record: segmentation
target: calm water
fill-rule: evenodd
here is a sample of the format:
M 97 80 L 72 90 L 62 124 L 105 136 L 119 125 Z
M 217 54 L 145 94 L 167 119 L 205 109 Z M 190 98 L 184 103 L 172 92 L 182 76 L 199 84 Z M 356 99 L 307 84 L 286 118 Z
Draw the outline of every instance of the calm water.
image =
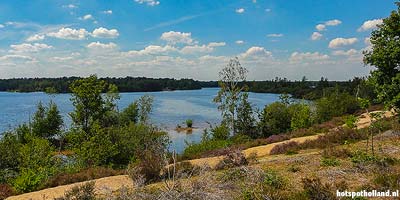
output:
M 207 121 L 213 124 L 220 122 L 220 114 L 212 100 L 217 95 L 218 88 L 206 88 L 199 90 L 176 91 L 154 92 L 147 92 L 121 93 L 121 98 L 118 102 L 118 106 L 121 110 L 144 94 L 152 95 L 155 98 L 153 111 L 151 117 L 152 122 L 168 132 L 172 141 L 171 149 L 181 152 L 185 146 L 185 141 L 199 141 L 204 128 L 208 127 Z M 65 124 L 70 124 L 71 120 L 67 114 L 73 110 L 69 94 L 59 94 L 52 97 L 44 93 L 39 92 L 31 93 L 18 93 L 0 92 L 0 133 L 14 128 L 20 124 L 28 121 L 35 111 L 38 102 L 48 103 L 52 99 L 57 105 L 64 118 Z M 250 93 L 249 98 L 250 102 L 256 107 L 263 108 L 265 104 L 268 104 L 278 100 L 279 94 L 270 94 Z M 177 124 L 183 124 L 186 119 L 192 119 L 196 128 L 191 134 L 182 133 L 177 133 L 174 129 Z

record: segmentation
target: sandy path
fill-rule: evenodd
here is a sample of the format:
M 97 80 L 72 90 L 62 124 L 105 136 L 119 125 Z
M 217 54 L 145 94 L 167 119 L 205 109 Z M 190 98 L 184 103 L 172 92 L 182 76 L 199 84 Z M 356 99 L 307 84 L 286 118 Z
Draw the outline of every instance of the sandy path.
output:
M 81 183 L 76 183 L 68 185 L 60 186 L 46 189 L 34 192 L 24 194 L 7 198 L 7 200 L 48 200 L 64 196 L 65 191 L 69 190 L 75 186 L 81 185 L 88 182 L 79 182 Z M 97 179 L 95 181 L 96 194 L 103 195 L 115 191 L 124 186 L 131 186 L 132 182 L 127 175 L 120 175 L 118 176 L 114 176 Z
M 86 182 L 78 183 L 46 189 L 39 191 L 24 194 L 17 196 L 7 198 L 7 200 L 45 200 L 63 196 L 65 191 L 69 190 L 73 187 L 84 183 Z M 130 186 L 132 183 L 128 176 L 124 175 L 114 176 L 98 179 L 95 180 L 96 193 L 100 195 L 109 193 L 115 191 L 124 186 Z M 272 148 L 279 144 L 285 143 L 291 141 L 302 143 L 308 140 L 313 140 L 318 138 L 319 135 L 315 135 L 302 137 L 294 138 L 280 142 L 270 144 L 261 146 L 253 147 L 242 151 L 247 158 L 251 153 L 256 153 L 257 157 L 263 157 L 268 156 Z M 224 157 L 222 156 L 215 156 L 217 157 L 212 157 L 189 160 L 188 161 L 194 165 L 201 165 L 206 164 L 211 167 L 215 167 L 219 161 Z M 371 122 L 370 117 L 364 112 L 359 119 L 356 124 L 358 129 L 368 127 Z M 384 115 L 386 117 L 390 117 L 395 114 L 392 112 L 386 111 Z

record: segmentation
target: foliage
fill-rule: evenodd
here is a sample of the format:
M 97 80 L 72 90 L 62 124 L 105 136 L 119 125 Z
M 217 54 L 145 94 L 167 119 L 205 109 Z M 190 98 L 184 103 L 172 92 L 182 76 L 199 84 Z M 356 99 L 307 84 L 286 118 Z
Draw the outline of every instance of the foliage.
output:
M 324 158 L 324 156 L 321 160 L 321 165 L 324 166 L 338 166 L 340 165 L 340 161 L 338 159 L 334 158 Z
M 192 128 L 193 124 L 193 120 L 189 119 L 185 121 L 186 125 L 188 128 Z
M 16 169 L 18 165 L 19 167 L 18 153 L 16 153 L 20 148 L 21 144 L 20 144 L 16 135 L 10 132 L 5 132 L 2 137 L 0 141 L 0 170 L 7 169 Z
M 54 199 L 57 200 L 95 200 L 95 182 L 92 181 L 84 184 L 80 186 L 76 186 L 74 187 L 70 190 L 66 191 L 64 196 L 59 198 Z
M 224 140 L 208 140 L 198 143 L 189 143 L 185 144 L 187 145 L 185 149 L 182 154 L 182 158 L 187 159 L 192 159 L 200 157 L 205 154 L 209 151 L 217 149 L 220 149 L 228 147 L 231 143 L 230 141 Z
M 322 184 L 319 178 L 303 178 L 302 182 L 303 184 L 303 188 L 305 191 L 307 195 L 310 200 L 322 200 L 320 199 L 328 200 L 332 200 L 336 199 L 335 196 L 332 191 L 333 191 L 330 185 L 328 184 Z
M 134 122 L 132 123 L 136 123 L 139 121 L 138 117 L 139 113 L 138 102 L 136 101 L 127 106 L 120 114 L 120 123 L 123 125 L 129 125 L 129 123 Z
M 290 124 L 291 130 L 297 130 L 303 128 L 307 128 L 311 126 L 313 122 L 313 114 L 311 110 L 310 106 L 304 103 L 298 103 L 296 104 L 292 104 L 289 108 L 292 117 L 291 120 L 291 126 Z
M 235 122 L 236 130 L 238 134 L 246 135 L 252 138 L 257 138 L 258 136 L 256 128 L 256 120 L 254 116 L 253 108 L 248 100 L 248 93 L 243 93 L 240 98 L 240 102 L 236 109 L 237 115 L 237 119 Z
M 349 94 L 345 92 L 343 93 L 339 92 L 337 88 L 336 89 L 336 90 L 328 95 L 316 101 L 316 106 L 317 118 L 318 122 L 324 122 L 329 120 L 334 117 L 340 116 L 344 114 L 350 114 L 356 111 L 359 107 L 359 105 L 357 99 Z
M 152 110 L 152 106 L 154 101 L 154 98 L 153 97 L 148 95 L 143 95 L 145 96 L 140 97 L 138 101 L 137 100 L 138 108 L 138 114 L 139 122 L 146 124 L 149 120 L 149 116 Z
M 237 118 L 236 113 L 237 108 L 242 94 L 242 91 L 246 88 L 238 83 L 245 81 L 248 71 L 246 68 L 242 67 L 237 57 L 230 60 L 228 64 L 219 72 L 219 79 L 220 77 L 219 83 L 220 89 L 217 95 L 213 101 L 218 104 L 218 108 L 221 112 L 222 117 L 224 122 L 231 130 L 233 134 L 236 134 L 235 126 L 235 122 Z
M 280 102 L 275 102 L 273 103 L 265 106 L 265 107 L 262 113 L 259 125 L 261 133 L 265 138 L 265 136 L 269 136 L 274 134 L 283 133 L 289 130 L 290 130 L 291 122 L 291 117 L 287 104 Z
M 371 50 L 364 51 L 364 63 L 376 67 L 375 71 L 371 72 L 371 79 L 374 84 L 379 100 L 383 102 L 388 106 L 398 109 L 400 108 L 400 72 L 399 68 L 400 64 L 400 25 L 400 3 L 397 2 L 398 9 L 393 11 L 390 16 L 384 19 L 382 24 L 378 25 L 378 28 L 371 33 L 370 41 L 371 43 Z
M 74 111 L 70 113 L 73 122 L 75 127 L 80 128 L 88 135 L 94 135 L 90 131 L 91 127 L 94 123 L 101 122 L 104 117 L 106 113 L 112 111 L 114 107 L 114 102 L 118 97 L 116 94 L 115 87 L 111 86 L 108 89 L 106 82 L 98 79 L 96 75 L 91 76 L 86 78 L 76 80 L 72 83 L 70 87 L 72 94 L 71 100 L 74 107 Z M 106 98 L 101 94 L 105 91 L 111 94 L 115 94 Z
M 356 123 L 358 119 L 356 116 L 352 115 L 349 115 L 345 117 L 345 122 L 346 126 L 350 128 L 354 128 L 356 125 Z
M 63 120 L 59 110 L 58 110 L 57 106 L 54 102 L 50 102 L 48 106 L 49 107 L 44 107 L 42 103 L 40 102 L 37 107 L 37 110 L 34 115 L 32 123 L 30 124 L 33 135 L 38 136 L 36 137 L 50 138 L 60 134 L 62 126 L 63 126 Z
M 286 183 L 283 177 L 279 175 L 276 171 L 271 170 L 267 170 L 265 173 L 264 183 L 269 186 L 273 187 L 275 189 L 283 189 L 286 184 Z

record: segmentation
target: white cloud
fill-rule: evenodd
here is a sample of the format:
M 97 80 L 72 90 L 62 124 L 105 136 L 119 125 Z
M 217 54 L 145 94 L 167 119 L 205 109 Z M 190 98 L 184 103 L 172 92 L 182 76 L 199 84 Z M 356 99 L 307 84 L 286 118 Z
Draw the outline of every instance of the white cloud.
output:
M 160 4 L 160 2 L 156 0 L 136 0 L 134 1 L 140 4 L 146 4 L 150 6 L 156 6 Z
M 65 28 L 61 28 L 59 31 L 55 32 L 51 32 L 47 34 L 47 36 L 61 39 L 76 40 L 82 40 L 88 38 L 86 37 L 90 35 L 90 33 L 84 29 L 77 29 Z
M 371 46 L 372 45 L 370 39 L 370 37 L 366 37 L 364 40 L 364 44 L 367 46 Z
M 290 62 L 293 63 L 300 63 L 313 61 L 311 62 L 320 61 L 328 60 L 329 58 L 329 56 L 325 54 L 322 54 L 318 52 L 313 52 L 315 53 L 309 52 L 304 53 L 302 52 L 296 52 L 292 53 L 289 59 Z
M 5 26 L 2 24 L 0 24 L 0 28 L 4 28 Z
M 0 56 L 0 60 L 4 61 L 5 60 L 33 60 L 35 59 L 29 56 L 23 55 L 6 55 L 4 56 Z
M 40 41 L 45 39 L 45 35 L 42 35 L 36 34 L 32 36 L 31 36 L 26 39 L 27 42 L 31 42 Z
M 165 32 L 161 35 L 161 39 L 168 42 L 168 43 L 172 44 L 176 44 L 180 43 L 185 44 L 192 44 L 196 42 L 191 38 L 191 33 L 178 32 L 172 31 L 168 31 L 170 32 Z
M 61 7 L 66 8 L 73 9 L 77 8 L 77 6 L 73 4 L 67 4 L 69 5 L 64 5 Z
M 313 32 L 313 34 L 311 36 L 311 40 L 320 40 L 323 36 L 321 33 L 317 32 Z
M 338 47 L 351 45 L 356 43 L 359 40 L 356 38 L 336 38 L 332 40 L 331 40 L 329 44 L 329 48 L 338 48 Z
M 375 19 L 371 20 L 368 20 L 363 23 L 363 25 L 357 30 L 360 32 L 369 30 L 374 29 L 379 25 L 383 23 L 383 20 L 381 19 Z
M 334 19 L 332 20 L 327 21 L 322 24 L 315 25 L 317 26 L 315 28 L 319 31 L 325 31 L 327 26 L 336 26 L 341 24 L 343 22 L 337 19 Z
M 162 55 L 167 53 L 179 51 L 174 47 L 169 45 L 163 46 L 154 45 L 150 45 L 148 46 L 142 50 L 138 51 L 134 50 L 123 53 L 123 55 L 133 56 L 144 55 Z
M 264 10 L 267 12 L 271 12 L 272 10 L 268 8 Z
M 87 15 L 82 16 L 84 17 L 82 17 L 78 19 L 85 20 L 94 20 L 94 18 L 91 14 L 87 14 Z
M 95 29 L 92 34 L 93 37 L 100 38 L 115 38 L 119 36 L 119 34 L 118 30 L 114 29 L 110 29 L 110 30 L 106 28 L 101 27 L 96 29 Z
M 315 28 L 319 31 L 324 31 L 326 28 L 327 27 L 323 24 L 318 24 L 318 26 L 317 24 Z
M 215 47 L 219 47 L 224 46 L 227 44 L 224 42 L 212 42 L 207 45 L 200 45 L 186 46 L 184 47 L 179 51 L 183 54 L 187 54 L 204 53 L 208 53 L 214 51 Z
M 254 47 L 250 47 L 246 52 L 241 54 L 240 57 L 245 58 L 260 58 L 271 57 L 272 55 L 273 54 L 269 51 L 267 51 L 264 47 L 252 46 Z
M 37 52 L 42 50 L 54 48 L 51 46 L 46 44 L 40 43 L 28 44 L 30 43 L 24 43 L 22 44 L 15 45 L 11 45 L 9 46 L 13 49 L 9 51 L 12 52 L 16 53 L 31 52 Z
M 257 0 L 252 0 L 253 3 L 257 3 Z
M 98 40 L 97 42 L 93 42 L 87 45 L 88 48 L 90 49 L 99 50 L 114 49 L 118 46 L 116 44 L 111 42 L 107 44 L 105 43 L 100 43 Z
M 227 44 L 224 42 L 212 42 L 207 45 L 210 47 L 219 47 L 224 46 Z
M 325 22 L 325 25 L 328 26 L 336 26 L 341 24 L 342 22 L 340 20 L 334 19 L 335 20 L 330 20 Z
M 243 8 L 239 8 L 235 10 L 235 12 L 241 14 L 245 12 L 245 9 Z
M 347 51 L 340 50 L 334 51 L 333 50 L 332 55 L 339 56 L 350 56 L 355 55 L 359 53 L 358 51 L 354 49 L 351 49 Z
M 240 45 L 246 43 L 242 40 L 239 40 L 235 41 L 235 43 Z
M 283 37 L 284 35 L 280 33 L 278 34 L 279 33 L 276 33 L 272 34 L 268 34 L 267 37 Z
M 101 13 L 110 15 L 114 12 L 111 10 L 106 10 Z

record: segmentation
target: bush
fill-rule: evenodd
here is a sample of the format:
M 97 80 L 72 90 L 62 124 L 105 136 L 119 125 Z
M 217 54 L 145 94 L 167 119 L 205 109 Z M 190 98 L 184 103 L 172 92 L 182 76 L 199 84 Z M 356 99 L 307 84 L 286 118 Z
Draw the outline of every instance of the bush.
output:
M 76 186 L 71 189 L 72 190 L 67 191 L 63 197 L 57 198 L 54 200 L 95 200 L 95 182 L 89 182 L 80 186 Z
M 374 182 L 377 188 L 375 189 L 378 189 L 382 191 L 391 190 L 395 191 L 396 190 L 400 188 L 400 174 L 392 171 L 387 171 L 389 172 L 380 173 L 376 174 L 375 179 L 374 177 Z
M 322 158 L 321 161 L 321 165 L 324 166 L 338 166 L 340 165 L 340 161 L 338 159 L 334 158 Z
M 13 189 L 10 185 L 6 184 L 0 184 L 0 199 L 2 199 L 0 200 L 5 199 L 10 196 L 14 195 L 14 193 Z
M 296 151 L 300 146 L 297 142 L 293 141 L 289 141 L 291 142 L 287 142 L 275 145 L 271 150 L 270 153 L 270 155 L 282 154 L 286 153 L 290 151 Z
M 322 184 L 319 178 L 302 178 L 303 188 L 307 195 L 310 200 L 332 200 L 336 199 L 335 195 L 331 192 L 333 191 L 330 185 L 326 184 Z
M 274 188 L 275 189 L 283 189 L 286 184 L 285 181 L 281 176 L 277 174 L 277 172 L 270 170 L 268 170 L 265 172 L 264 183 L 267 185 Z
M 354 128 L 358 119 L 354 115 L 350 115 L 346 117 L 345 118 L 345 123 L 348 128 Z
M 271 104 L 265 106 L 265 107 L 261 115 L 259 126 L 263 136 L 268 136 L 274 134 L 282 133 L 287 131 L 290 130 L 291 123 L 291 119 L 292 117 L 290 112 L 289 111 L 287 104 L 280 102 L 276 102 Z
M 222 125 L 211 128 L 212 139 L 215 140 L 226 140 L 228 139 L 230 135 L 229 128 L 224 124 L 222 124 Z
M 203 141 L 199 143 L 187 143 L 187 145 L 181 157 L 181 161 L 183 159 L 192 159 L 202 157 L 207 157 L 208 155 L 207 151 L 208 152 L 217 149 L 222 149 L 227 147 L 232 144 L 231 143 L 230 141 L 222 140 L 206 140 L 208 141 Z
M 241 151 L 238 150 L 230 153 L 221 160 L 215 167 L 217 170 L 224 169 L 246 165 L 248 164 L 248 162 L 244 155 Z
M 188 128 L 192 128 L 193 124 L 193 120 L 189 119 L 185 121 L 186 125 Z
M 322 151 L 322 157 L 325 158 L 347 158 L 352 156 L 352 152 L 345 148 L 335 147 L 328 147 Z
M 48 174 L 47 169 L 41 169 L 40 171 L 36 169 L 35 170 L 27 168 L 22 170 L 17 178 L 14 180 L 13 185 L 17 192 L 21 193 L 30 192 L 37 190 L 41 187 L 44 181 L 48 178 Z

